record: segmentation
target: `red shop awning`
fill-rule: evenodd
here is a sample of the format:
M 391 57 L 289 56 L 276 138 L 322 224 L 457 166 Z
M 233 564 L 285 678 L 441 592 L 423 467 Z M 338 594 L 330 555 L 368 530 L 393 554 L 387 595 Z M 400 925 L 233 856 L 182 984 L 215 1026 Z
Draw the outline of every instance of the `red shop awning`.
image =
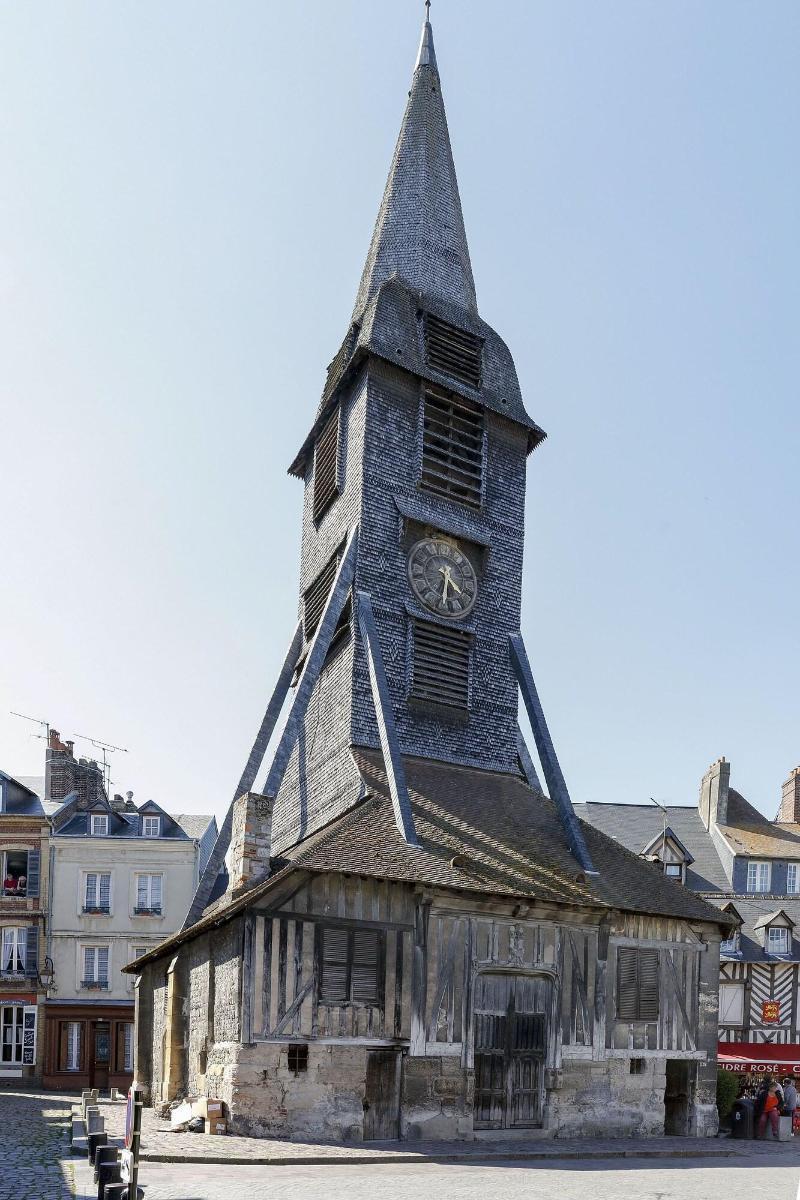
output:
M 737 1073 L 770 1074 L 800 1074 L 800 1044 L 730 1043 L 718 1043 L 718 1059 L 720 1068 Z

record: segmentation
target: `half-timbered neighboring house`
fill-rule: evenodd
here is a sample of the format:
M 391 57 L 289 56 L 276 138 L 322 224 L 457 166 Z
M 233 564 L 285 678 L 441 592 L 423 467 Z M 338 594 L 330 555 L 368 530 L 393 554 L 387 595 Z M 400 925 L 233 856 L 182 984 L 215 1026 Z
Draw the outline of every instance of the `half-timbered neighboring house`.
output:
M 580 816 L 653 864 L 657 870 L 676 878 L 727 914 L 734 923 L 721 945 L 719 1005 L 719 1065 L 741 1074 L 800 1072 L 800 783 L 800 768 L 795 769 L 784 783 L 777 819 L 769 820 L 730 785 L 731 763 L 719 758 L 702 779 L 698 807 L 670 806 L 661 811 L 651 805 L 576 804 Z
M 299 620 L 264 720 L 182 931 L 126 968 L 137 977 L 136 1075 L 155 1102 L 189 1094 L 224 1099 L 233 1130 L 263 1135 L 350 1138 L 465 1138 L 491 1130 L 542 1129 L 551 1135 L 680 1133 L 702 1135 L 716 1131 L 715 1070 L 719 944 L 730 919 L 611 839 L 576 819 L 541 708 L 520 630 L 526 463 L 545 436 L 524 408 L 512 356 L 496 332 L 479 316 L 430 25 L 426 21 L 405 114 L 349 328 L 331 365 L 316 418 L 290 469 L 304 484 Z M 517 725 L 520 694 L 529 715 L 547 794 Z M 283 704 L 289 711 L 259 790 L 254 784 Z

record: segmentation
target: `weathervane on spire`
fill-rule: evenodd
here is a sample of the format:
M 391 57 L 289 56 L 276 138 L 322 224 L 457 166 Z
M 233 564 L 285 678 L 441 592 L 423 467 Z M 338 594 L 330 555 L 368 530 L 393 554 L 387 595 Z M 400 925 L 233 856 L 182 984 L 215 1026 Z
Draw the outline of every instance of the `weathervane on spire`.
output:
M 426 21 L 429 22 L 430 20 L 430 16 L 431 0 L 425 0 L 425 7 L 427 11 L 426 14 Z

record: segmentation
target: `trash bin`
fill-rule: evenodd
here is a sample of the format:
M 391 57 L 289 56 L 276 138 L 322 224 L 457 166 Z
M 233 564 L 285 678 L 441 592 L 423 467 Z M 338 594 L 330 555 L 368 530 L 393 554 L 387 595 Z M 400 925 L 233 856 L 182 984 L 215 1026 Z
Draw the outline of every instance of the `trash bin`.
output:
M 754 1108 L 754 1100 L 746 1098 L 741 1098 L 734 1102 L 732 1113 L 732 1134 L 733 1138 L 752 1139 L 755 1135 Z

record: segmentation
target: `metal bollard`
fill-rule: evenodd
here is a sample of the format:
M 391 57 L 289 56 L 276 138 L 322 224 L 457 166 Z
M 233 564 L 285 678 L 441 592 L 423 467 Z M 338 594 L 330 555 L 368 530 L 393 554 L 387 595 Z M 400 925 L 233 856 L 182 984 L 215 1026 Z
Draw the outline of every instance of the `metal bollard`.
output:
M 87 1140 L 89 1159 L 94 1165 L 96 1151 L 98 1147 L 108 1145 L 108 1135 L 104 1132 L 90 1133 Z
M 110 1164 L 118 1164 L 119 1160 L 119 1150 L 116 1146 L 108 1145 L 103 1146 L 98 1146 L 95 1153 L 94 1166 L 94 1176 L 95 1182 L 97 1182 L 101 1165 Z
M 121 1182 L 121 1174 L 119 1165 L 115 1163 L 105 1163 L 100 1166 L 98 1177 L 98 1200 L 105 1200 L 109 1185 L 116 1183 Z

